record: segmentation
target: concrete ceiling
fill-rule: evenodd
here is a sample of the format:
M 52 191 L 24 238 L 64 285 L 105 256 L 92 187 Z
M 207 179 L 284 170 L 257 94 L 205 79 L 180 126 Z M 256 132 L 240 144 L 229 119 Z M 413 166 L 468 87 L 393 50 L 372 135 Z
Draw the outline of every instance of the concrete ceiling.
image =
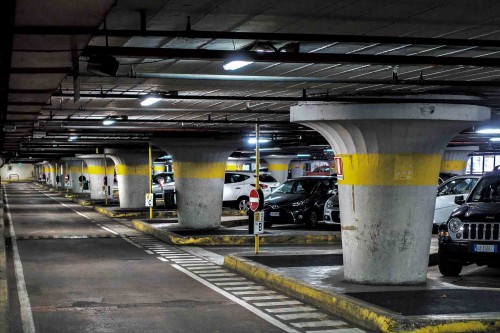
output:
M 4 31 L 10 31 L 12 38 L 5 41 L 0 64 L 5 75 L 0 82 L 3 115 L 2 154 L 18 159 L 59 157 L 94 151 L 96 147 L 120 146 L 125 142 L 144 146 L 150 137 L 211 134 L 233 132 L 245 136 L 253 135 L 256 119 L 260 123 L 264 135 L 272 137 L 285 153 L 295 153 L 312 145 L 327 144 L 320 135 L 299 125 L 289 123 L 289 107 L 302 100 L 356 101 L 361 98 L 374 103 L 380 100 L 398 102 L 402 96 L 436 93 L 447 96 L 452 103 L 458 95 L 475 95 L 474 103 L 493 107 L 493 124 L 500 109 L 500 4 L 496 1 L 396 1 L 392 0 L 244 1 L 193 1 L 108 1 L 16 0 L 4 4 Z M 95 55 L 116 57 L 120 64 L 116 76 L 99 76 L 86 70 L 88 63 Z M 486 137 L 469 130 L 456 137 L 451 144 L 480 144 L 483 150 L 495 150 Z M 253 63 L 236 71 L 224 71 L 223 62 L 238 55 L 252 59 Z M 139 100 L 149 93 L 163 94 L 163 100 L 151 107 L 142 107 Z M 102 118 L 115 115 L 123 119 L 112 126 L 102 126 Z M 265 48 L 275 52 L 256 52 L 255 48 Z M 70 135 L 79 136 L 77 141 L 67 142 Z M 14 20 L 8 19 L 15 6 Z

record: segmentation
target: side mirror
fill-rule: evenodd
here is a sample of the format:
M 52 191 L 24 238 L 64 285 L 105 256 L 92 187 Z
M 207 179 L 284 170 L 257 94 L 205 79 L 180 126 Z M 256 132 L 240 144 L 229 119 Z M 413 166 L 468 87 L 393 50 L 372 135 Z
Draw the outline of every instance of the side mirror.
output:
M 461 205 L 466 202 L 465 201 L 465 200 L 463 195 L 458 195 L 460 196 L 455 196 L 454 202 L 456 203 L 454 204 Z

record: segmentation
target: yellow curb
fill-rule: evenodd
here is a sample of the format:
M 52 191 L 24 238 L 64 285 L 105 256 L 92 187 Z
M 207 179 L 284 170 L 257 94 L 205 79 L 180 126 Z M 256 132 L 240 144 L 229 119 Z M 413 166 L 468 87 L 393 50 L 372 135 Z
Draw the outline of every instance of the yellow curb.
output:
M 180 236 L 170 231 L 158 229 L 146 222 L 136 219 L 132 221 L 132 226 L 136 229 L 155 236 L 159 238 L 167 241 L 172 244 L 177 245 L 206 246 L 246 246 L 254 244 L 254 235 L 231 235 L 209 236 Z M 300 235 L 296 236 L 290 235 L 268 235 L 260 236 L 260 245 L 273 244 L 330 244 L 342 242 L 340 234 L 331 234 L 329 235 Z M 158 237 L 160 233 L 163 237 Z
M 444 319 L 428 318 L 411 318 L 384 310 L 348 296 L 323 289 L 281 274 L 276 270 L 241 257 L 236 255 L 225 255 L 224 260 L 224 266 L 254 280 L 258 281 L 316 305 L 335 315 L 339 316 L 371 330 L 390 333 L 440 333 L 463 332 L 498 332 L 500 328 L 500 318 L 481 316 L 481 318 L 462 319 L 457 317 Z

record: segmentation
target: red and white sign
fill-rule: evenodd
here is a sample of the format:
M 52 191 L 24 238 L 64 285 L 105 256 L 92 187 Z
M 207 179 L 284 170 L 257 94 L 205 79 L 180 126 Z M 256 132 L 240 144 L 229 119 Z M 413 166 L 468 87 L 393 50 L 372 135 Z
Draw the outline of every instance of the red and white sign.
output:
M 256 211 L 259 205 L 259 195 L 257 191 L 258 190 L 253 189 L 250 191 L 249 200 L 249 206 L 252 211 Z
M 334 157 L 336 172 L 337 170 L 337 178 L 338 180 L 342 180 L 344 179 L 343 170 L 342 158 L 340 157 Z

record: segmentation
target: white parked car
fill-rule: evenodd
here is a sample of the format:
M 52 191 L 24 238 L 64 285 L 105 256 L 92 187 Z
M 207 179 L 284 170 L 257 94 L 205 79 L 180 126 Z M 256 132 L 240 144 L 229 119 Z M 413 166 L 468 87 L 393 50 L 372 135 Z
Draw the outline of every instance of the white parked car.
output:
M 463 195 L 466 197 L 471 191 L 478 181 L 483 176 L 477 175 L 462 175 L 451 178 L 444 182 L 438 187 L 435 208 L 434 218 L 433 222 L 434 226 L 438 226 L 442 223 L 447 221 L 454 209 L 458 207 L 454 200 L 456 195 Z
M 239 210 L 247 210 L 249 203 L 249 194 L 252 189 L 255 188 L 255 183 L 256 177 L 254 172 L 242 171 L 227 171 L 225 174 L 224 188 L 223 195 L 223 200 L 225 204 L 234 204 Z M 280 185 L 278 181 L 268 173 L 259 173 L 259 186 L 263 192 L 266 198 L 275 189 Z

